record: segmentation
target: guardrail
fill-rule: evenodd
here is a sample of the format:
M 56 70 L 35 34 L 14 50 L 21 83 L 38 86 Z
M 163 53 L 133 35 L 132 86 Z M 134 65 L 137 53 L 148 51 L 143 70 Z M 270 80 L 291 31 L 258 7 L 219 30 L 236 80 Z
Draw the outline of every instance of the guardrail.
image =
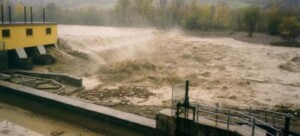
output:
M 289 114 L 282 113 L 274 111 L 256 109 L 254 110 L 250 107 L 246 107 L 223 105 L 221 107 L 218 103 L 206 101 L 198 99 L 193 98 L 189 98 L 191 106 L 196 108 L 196 117 L 195 122 L 199 122 L 199 118 L 207 119 L 203 121 L 210 121 L 210 124 L 215 122 L 215 126 L 218 127 L 218 123 L 226 126 L 227 130 L 232 129 L 229 127 L 233 126 L 237 129 L 243 129 L 243 132 L 248 131 L 247 135 L 256 136 L 268 134 L 266 135 L 271 136 L 283 136 L 281 135 L 287 136 L 289 133 L 289 123 L 292 116 Z M 178 112 L 175 110 L 179 108 L 175 106 L 179 103 L 183 103 L 186 98 L 184 98 L 185 94 L 185 84 L 178 84 L 172 87 L 172 107 L 171 105 L 172 112 L 172 116 L 176 116 L 174 114 Z M 182 118 L 190 118 L 189 115 L 184 115 L 186 116 Z M 193 114 L 188 111 L 188 114 L 195 115 Z
M 254 116 L 252 116 L 243 112 L 231 109 L 220 107 L 219 104 L 211 105 L 210 105 L 197 102 L 196 103 L 192 103 L 197 106 L 197 111 L 198 111 L 196 120 L 199 121 L 199 117 L 205 118 L 215 122 L 215 124 L 217 127 L 219 122 L 226 125 L 227 130 L 229 130 L 230 126 L 234 126 L 238 128 L 242 129 L 249 132 L 252 136 L 259 136 L 261 131 L 255 131 L 262 126 L 268 127 L 268 131 L 264 131 L 270 136 L 279 136 L 283 135 L 283 133 L 281 129 L 273 126 L 259 119 Z M 247 128 L 243 127 L 243 125 L 245 125 L 249 127 Z M 190 98 L 192 99 L 190 100 L 196 100 L 194 99 Z
M 286 124 L 289 119 L 293 117 L 292 115 L 285 113 L 278 112 L 269 110 L 258 109 L 254 109 L 251 107 L 236 106 L 228 105 L 222 105 L 223 108 L 228 108 L 226 109 L 234 110 L 238 111 L 255 118 L 263 121 L 267 124 L 276 128 L 282 129 L 282 130 L 286 129 L 287 125 L 289 124 Z M 207 104 L 207 105 L 216 106 L 220 104 L 212 102 L 193 98 L 191 99 L 195 101 L 198 103 Z M 250 118 L 249 120 L 251 120 Z M 288 130 L 284 130 L 286 131 Z
M 171 114 L 173 116 L 177 118 L 181 118 L 190 119 L 198 123 L 200 117 L 208 120 L 203 120 L 211 123 L 211 121 L 215 122 L 215 127 L 219 127 L 218 124 L 222 123 L 227 125 L 227 131 L 232 126 L 243 129 L 250 133 L 244 134 L 253 136 L 257 135 L 280 136 L 288 136 L 291 134 L 297 134 L 290 131 L 291 120 L 293 117 L 291 114 L 262 109 L 254 109 L 251 107 L 247 107 L 228 105 L 224 104 L 221 106 L 217 103 L 188 97 L 189 86 L 189 82 L 187 79 L 186 84 L 183 83 L 172 86 Z M 262 130 L 257 132 L 257 128 L 258 129 Z M 251 127 L 251 129 L 244 127 Z M 234 132 L 236 130 L 229 130 Z

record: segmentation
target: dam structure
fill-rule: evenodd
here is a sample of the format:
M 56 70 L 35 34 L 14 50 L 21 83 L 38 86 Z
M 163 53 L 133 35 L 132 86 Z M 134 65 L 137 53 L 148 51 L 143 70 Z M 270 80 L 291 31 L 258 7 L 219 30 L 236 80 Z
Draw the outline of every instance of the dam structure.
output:
M 293 117 L 287 114 L 270 111 L 261 111 L 258 113 L 250 108 L 250 110 L 235 110 L 236 107 L 230 108 L 222 107 L 217 104 L 205 104 L 201 103 L 197 100 L 189 99 L 189 80 L 184 84 L 172 87 L 172 93 L 171 106 L 157 113 L 155 119 L 150 119 L 145 117 L 96 104 L 89 101 L 71 96 L 77 92 L 84 89 L 82 78 L 75 77 L 64 74 L 31 72 L 32 71 L 8 70 L 12 68 L 31 70 L 34 64 L 39 65 L 48 65 L 54 63 L 55 59 L 51 55 L 47 54 L 47 48 L 56 46 L 58 40 L 57 27 L 57 23 L 46 22 L 45 10 L 43 10 L 43 22 L 34 22 L 32 16 L 32 8 L 30 8 L 30 22 L 27 21 L 27 10 L 24 6 L 24 22 L 13 22 L 11 19 L 11 8 L 8 6 L 8 21 L 4 21 L 4 7 L 1 6 L 2 23 L 0 25 L 1 36 L 0 41 L 0 101 L 39 114 L 54 118 L 80 126 L 99 133 L 103 133 L 109 135 L 142 136 L 147 135 L 151 136 L 156 135 L 207 136 L 223 135 L 228 136 L 238 136 L 242 135 L 249 136 L 263 136 L 267 135 L 276 136 L 286 136 L 290 135 L 290 119 Z M 8 121 L 2 121 L 0 125 L 7 126 L 16 126 Z M 27 136 L 38 135 L 33 132 Z M 23 130 L 23 128 L 19 127 L 17 129 Z
M 44 65 L 47 64 L 51 64 L 54 62 L 54 58 L 52 56 L 48 55 L 45 48 L 51 46 L 55 46 L 57 39 L 57 24 L 50 22 L 46 22 L 45 18 L 45 10 L 43 10 L 43 22 L 33 22 L 32 8 L 30 8 L 30 19 L 31 20 L 27 21 L 27 10 L 24 6 L 24 22 L 13 22 L 11 12 L 11 6 L 8 7 L 8 20 L 4 20 L 4 8 L 5 7 L 1 6 L 1 13 L 2 17 L 1 18 L 0 29 L 1 33 L 0 40 L 0 47 L 1 55 L 0 53 L 1 60 L 0 64 L 0 69 L 13 68 L 19 68 L 28 70 L 32 69 L 34 64 Z

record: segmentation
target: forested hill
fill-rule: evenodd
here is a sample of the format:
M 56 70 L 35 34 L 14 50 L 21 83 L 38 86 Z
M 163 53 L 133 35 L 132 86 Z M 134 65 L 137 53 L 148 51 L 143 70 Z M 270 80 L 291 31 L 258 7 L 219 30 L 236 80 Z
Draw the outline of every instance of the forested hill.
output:
M 117 0 L 0 0 L 0 4 L 14 4 L 21 3 L 25 5 L 36 6 L 45 6 L 50 3 L 53 3 L 59 7 L 64 8 L 75 8 L 90 7 L 90 6 L 107 9 L 109 8 L 113 8 L 116 3 Z M 227 3 L 230 7 L 234 8 L 247 7 L 245 6 L 256 5 L 262 7 L 267 7 L 273 4 L 275 4 L 282 8 L 299 8 L 300 6 L 300 0 L 199 0 L 200 3 L 205 3 L 215 5 L 213 4 L 223 3 Z M 182 0 L 187 3 L 193 0 Z M 159 1 L 161 0 L 152 0 L 155 2 L 154 3 Z M 171 1 L 173 0 L 169 0 L 167 1 Z

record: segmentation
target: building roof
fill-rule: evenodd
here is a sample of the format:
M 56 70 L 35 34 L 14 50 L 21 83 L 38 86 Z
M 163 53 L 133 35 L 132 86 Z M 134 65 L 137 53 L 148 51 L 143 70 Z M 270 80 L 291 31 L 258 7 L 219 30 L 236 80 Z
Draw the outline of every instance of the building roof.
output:
M 0 23 L 0 26 L 20 26 L 29 25 L 27 26 L 36 25 L 55 25 L 58 23 L 50 22 L 35 22 L 31 23 L 30 21 L 26 23 L 24 22 L 13 22 L 9 23 L 9 22 Z

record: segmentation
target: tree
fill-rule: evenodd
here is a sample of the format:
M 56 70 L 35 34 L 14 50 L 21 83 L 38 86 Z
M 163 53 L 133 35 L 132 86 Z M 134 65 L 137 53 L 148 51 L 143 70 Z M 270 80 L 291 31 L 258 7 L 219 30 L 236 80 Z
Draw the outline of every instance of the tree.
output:
M 171 17 L 172 22 L 171 20 L 171 22 L 176 25 L 179 25 L 181 23 L 183 15 L 183 12 L 184 2 L 185 4 L 184 0 L 172 0 L 170 6 L 168 10 L 169 10 L 169 13 Z
M 160 0 L 160 6 L 163 12 L 165 13 L 166 8 L 168 1 L 169 0 Z
M 255 6 L 251 6 L 244 9 L 243 14 L 243 22 L 248 32 L 248 36 L 251 37 L 252 37 L 253 33 L 254 33 L 256 26 L 258 23 L 260 16 L 261 12 L 259 7 Z
M 213 23 L 215 28 L 228 28 L 231 18 L 231 11 L 229 6 L 227 5 L 229 4 L 221 3 L 223 4 L 218 4 L 215 9 L 216 9 L 216 10 L 213 17 Z
M 46 10 L 46 18 L 48 21 L 52 21 L 56 22 L 59 21 L 60 10 L 56 5 L 55 3 L 49 3 L 48 5 L 47 3 Z
M 129 0 L 118 0 L 114 10 L 115 10 L 115 12 L 117 16 L 118 21 L 122 22 L 124 24 L 128 24 L 128 20 L 129 10 L 131 3 L 131 1 Z
M 184 14 L 185 18 L 184 19 L 184 26 L 189 29 L 196 29 L 200 27 L 199 23 L 198 22 L 198 21 L 200 17 L 200 10 L 199 5 L 197 0 L 193 0 L 188 6 L 188 7 L 185 13 Z
M 283 19 L 282 23 L 279 26 L 280 33 L 281 37 L 285 40 L 295 41 L 298 36 L 300 33 L 300 23 L 297 22 L 297 18 L 295 17 L 288 17 L 284 19 Z
M 207 30 L 212 28 L 213 15 L 214 11 L 214 6 L 207 4 L 203 5 L 200 5 L 200 16 L 198 20 L 198 24 L 200 25 L 202 29 Z
M 169 16 L 167 16 L 167 10 L 168 0 L 158 0 L 160 1 L 156 1 L 157 6 L 154 6 L 154 12 L 153 10 L 154 15 L 151 21 L 152 21 L 152 24 L 156 26 L 165 27 L 168 25 Z
M 149 22 L 153 16 L 153 0 L 135 0 L 133 6 L 133 11 L 136 11 L 132 14 L 136 15 L 134 17 L 135 22 L 137 23 L 142 24 L 149 23 Z
M 24 16 L 24 5 L 22 3 L 18 3 L 14 6 L 13 15 L 13 20 L 18 22 L 19 21 L 24 21 L 23 14 Z
M 0 0 L 0 5 L 3 5 L 4 7 L 10 5 L 9 0 Z
M 102 11 L 98 10 L 97 11 L 95 7 L 89 7 L 89 8 L 81 10 L 80 15 L 81 20 L 80 20 L 82 24 L 91 25 L 98 25 L 104 23 L 101 21 L 103 21 L 102 17 L 101 14 L 102 16 Z
M 243 25 L 242 16 L 241 12 L 242 14 L 242 9 L 240 8 L 238 9 L 232 10 L 231 15 L 231 19 L 229 27 L 230 28 L 235 31 L 242 31 Z
M 280 34 L 279 30 L 279 26 L 282 20 L 282 18 L 280 14 L 280 10 L 276 7 L 272 7 L 268 12 L 267 17 L 268 15 L 268 33 L 271 35 L 278 35 Z

